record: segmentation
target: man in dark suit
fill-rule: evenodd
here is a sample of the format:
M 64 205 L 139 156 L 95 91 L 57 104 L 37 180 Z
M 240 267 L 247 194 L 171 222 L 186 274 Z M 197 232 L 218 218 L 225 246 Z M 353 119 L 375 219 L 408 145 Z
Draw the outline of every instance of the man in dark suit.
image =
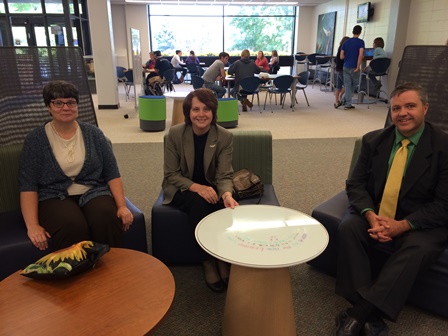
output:
M 388 331 L 387 326 L 381 317 L 396 320 L 418 275 L 432 265 L 445 246 L 448 240 L 448 135 L 429 123 L 425 122 L 425 116 L 428 109 L 427 95 L 423 88 L 413 83 L 405 83 L 395 88 L 391 95 L 391 115 L 393 126 L 368 133 L 363 137 L 361 152 L 353 172 L 346 185 L 350 206 L 338 230 L 338 271 L 336 285 L 336 293 L 347 299 L 353 306 L 337 315 L 335 335 L 387 335 Z M 394 159 L 399 154 L 402 139 L 408 139 L 407 152 L 403 156 L 404 175 L 398 185 L 398 200 L 394 207 L 394 215 L 389 216 L 382 214 L 381 208 L 385 206 L 383 194 Z M 394 251 L 379 273 L 377 277 L 372 277 L 369 250 L 376 244 L 388 245 Z

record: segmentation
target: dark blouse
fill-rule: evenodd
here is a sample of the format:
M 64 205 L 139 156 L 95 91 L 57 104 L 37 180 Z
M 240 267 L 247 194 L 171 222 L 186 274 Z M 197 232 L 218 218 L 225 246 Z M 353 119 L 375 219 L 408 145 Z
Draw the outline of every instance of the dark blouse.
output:
M 203 135 L 199 136 L 193 133 L 194 139 L 195 158 L 194 163 L 193 182 L 203 185 L 207 185 L 210 186 L 205 177 L 204 162 L 204 157 L 205 147 L 208 135 L 208 132 Z

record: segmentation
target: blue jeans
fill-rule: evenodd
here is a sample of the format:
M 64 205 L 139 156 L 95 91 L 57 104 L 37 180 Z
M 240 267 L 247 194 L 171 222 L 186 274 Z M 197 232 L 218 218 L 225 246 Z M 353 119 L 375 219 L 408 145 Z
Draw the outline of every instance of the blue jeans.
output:
M 352 102 L 352 97 L 356 87 L 358 86 L 359 80 L 359 71 L 355 72 L 355 68 L 345 68 L 344 66 L 343 71 L 344 80 L 345 92 L 345 106 L 351 106 Z
M 217 98 L 221 98 L 225 95 L 226 91 L 227 90 L 223 87 L 214 83 L 205 82 L 204 85 L 204 87 L 212 90 L 216 92 L 217 96 Z

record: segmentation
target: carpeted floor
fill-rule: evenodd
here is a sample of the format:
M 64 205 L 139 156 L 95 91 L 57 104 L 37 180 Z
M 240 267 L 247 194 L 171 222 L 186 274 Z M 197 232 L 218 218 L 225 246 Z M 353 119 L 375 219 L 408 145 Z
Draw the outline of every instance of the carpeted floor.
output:
M 274 164 L 274 185 L 281 205 L 310 214 L 313 208 L 343 189 L 349 166 L 355 138 L 330 139 L 273 140 Z M 161 336 L 181 335 L 210 336 L 219 336 L 226 294 L 217 294 L 210 291 L 204 284 L 201 266 L 170 266 L 176 282 L 176 295 L 171 309 L 155 331 L 154 335 Z M 334 325 L 334 315 L 347 306 L 346 302 L 334 294 L 334 279 L 315 270 L 305 264 L 290 268 L 298 335 L 331 335 Z M 137 144 L 114 144 L 114 149 L 124 181 L 126 196 L 145 213 L 148 230 L 148 242 L 150 242 L 150 220 L 151 208 L 159 193 L 163 174 L 163 148 L 161 143 L 139 143 Z M 390 329 L 390 335 L 442 336 L 447 334 L 448 320 L 432 315 L 410 306 L 406 306 L 397 323 L 388 322 Z

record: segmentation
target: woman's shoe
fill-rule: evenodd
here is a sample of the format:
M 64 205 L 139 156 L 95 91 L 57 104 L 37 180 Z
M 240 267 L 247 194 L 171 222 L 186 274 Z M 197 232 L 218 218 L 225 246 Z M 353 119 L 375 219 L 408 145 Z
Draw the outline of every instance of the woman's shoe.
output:
M 207 286 L 213 291 L 217 293 L 221 293 L 225 291 L 226 290 L 226 286 L 224 282 L 221 280 L 218 281 L 214 283 L 209 283 L 206 281 Z
M 337 101 L 339 102 L 334 104 L 334 108 L 336 109 L 342 105 L 342 101 Z

